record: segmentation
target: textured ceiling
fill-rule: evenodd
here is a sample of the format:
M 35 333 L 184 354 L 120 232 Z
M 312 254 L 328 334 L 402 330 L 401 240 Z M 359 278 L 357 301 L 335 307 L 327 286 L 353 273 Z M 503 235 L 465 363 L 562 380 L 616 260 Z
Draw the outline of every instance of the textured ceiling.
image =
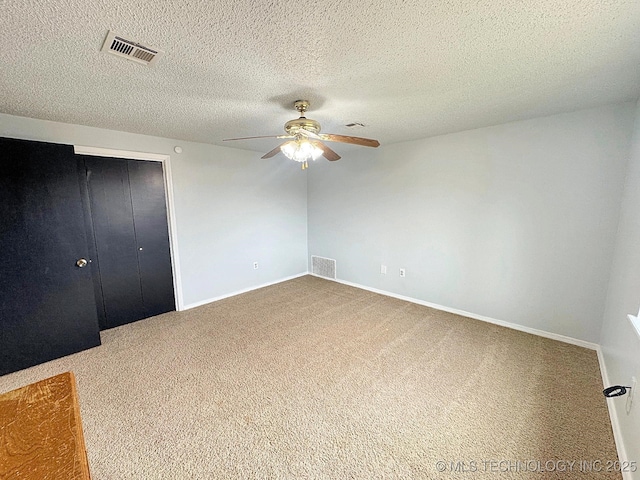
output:
M 130 2 L 95 0 L 3 0 L 0 21 L 0 112 L 11 114 L 216 144 L 226 137 L 279 134 L 285 121 L 297 117 L 291 103 L 300 97 L 312 101 L 309 116 L 321 122 L 324 131 L 375 138 L 386 144 L 638 98 L 640 91 L 640 2 L 636 0 L 325 0 L 321 2 L 229 0 L 135 0 Z M 108 30 L 166 51 L 156 66 L 149 67 L 99 52 Z M 277 140 L 233 142 L 234 147 L 265 151 L 276 145 Z M 364 122 L 365 128 L 347 129 L 345 123 Z M 334 145 L 339 154 L 345 145 Z

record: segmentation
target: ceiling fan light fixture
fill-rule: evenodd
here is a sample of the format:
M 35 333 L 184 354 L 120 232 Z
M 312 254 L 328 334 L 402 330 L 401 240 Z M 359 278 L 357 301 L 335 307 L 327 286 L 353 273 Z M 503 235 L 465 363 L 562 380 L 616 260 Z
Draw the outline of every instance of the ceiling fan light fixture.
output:
M 297 162 L 306 162 L 309 160 L 315 160 L 323 154 L 322 150 L 305 139 L 296 139 L 282 144 L 280 148 L 283 154 L 288 158 Z
M 309 160 L 315 160 L 321 156 L 332 162 L 342 158 L 323 142 L 327 141 L 353 144 L 370 147 L 377 147 L 381 144 L 377 140 L 353 136 L 333 134 L 320 133 L 321 129 L 319 122 L 305 117 L 305 113 L 309 106 L 309 102 L 305 100 L 298 100 L 293 105 L 300 114 L 299 118 L 286 122 L 284 128 L 286 135 L 259 136 L 225 139 L 225 141 L 238 140 L 245 140 L 259 138 L 289 138 L 293 139 L 275 147 L 260 158 L 265 159 L 271 158 L 281 152 L 288 158 L 300 163 L 303 170 L 307 168 Z M 364 124 L 355 123 L 348 126 L 364 126 Z

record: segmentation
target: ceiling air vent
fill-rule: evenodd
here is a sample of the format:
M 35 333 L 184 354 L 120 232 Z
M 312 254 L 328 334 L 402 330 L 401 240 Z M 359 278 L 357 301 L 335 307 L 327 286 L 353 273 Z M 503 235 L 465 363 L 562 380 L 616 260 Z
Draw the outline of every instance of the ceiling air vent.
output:
M 159 57 L 163 52 L 157 49 L 142 45 L 117 35 L 110 30 L 102 47 L 102 51 L 146 65 L 154 65 Z

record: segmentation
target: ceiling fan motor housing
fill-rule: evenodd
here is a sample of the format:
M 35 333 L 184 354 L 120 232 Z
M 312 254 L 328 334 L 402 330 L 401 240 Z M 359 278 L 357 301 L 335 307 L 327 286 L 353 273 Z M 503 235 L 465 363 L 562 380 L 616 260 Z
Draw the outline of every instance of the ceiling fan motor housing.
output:
M 290 135 L 296 135 L 301 128 L 312 133 L 317 134 L 319 133 L 321 128 L 318 121 L 312 119 L 308 119 L 304 117 L 300 117 L 300 118 L 293 120 L 287 122 L 284 127 L 285 132 Z
M 300 129 L 303 129 L 314 134 L 318 134 L 321 128 L 319 122 L 312 119 L 306 119 L 305 114 L 311 104 L 306 100 L 298 100 L 294 102 L 294 107 L 300 114 L 300 118 L 289 121 L 285 124 L 284 129 L 287 134 L 295 136 L 298 134 Z

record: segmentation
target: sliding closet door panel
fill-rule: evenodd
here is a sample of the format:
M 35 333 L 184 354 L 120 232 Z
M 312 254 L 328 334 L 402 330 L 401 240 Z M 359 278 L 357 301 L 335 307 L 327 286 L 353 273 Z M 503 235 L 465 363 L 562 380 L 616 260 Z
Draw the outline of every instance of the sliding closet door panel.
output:
M 104 308 L 104 303 L 100 278 L 99 265 L 96 248 L 93 223 L 91 215 L 90 197 L 87 179 L 85 162 L 82 158 L 76 157 L 78 163 L 81 171 L 81 175 L 80 188 L 85 224 L 90 261 L 87 267 L 91 269 L 98 322 L 101 330 L 106 324 L 106 314 Z
M 91 209 L 106 321 L 102 328 L 110 328 L 134 321 L 145 317 L 138 264 L 137 251 L 127 164 L 127 160 L 96 157 L 85 157 Z
M 1 375 L 98 345 L 100 341 L 90 266 L 80 268 L 75 263 L 81 258 L 89 260 L 80 189 L 81 171 L 71 146 L 7 139 L 0 139 L 0 373 Z
M 158 162 L 129 160 L 128 165 L 134 221 L 138 251 L 138 257 L 143 300 L 147 317 L 175 310 L 175 305 L 172 272 L 164 181 L 162 164 Z

